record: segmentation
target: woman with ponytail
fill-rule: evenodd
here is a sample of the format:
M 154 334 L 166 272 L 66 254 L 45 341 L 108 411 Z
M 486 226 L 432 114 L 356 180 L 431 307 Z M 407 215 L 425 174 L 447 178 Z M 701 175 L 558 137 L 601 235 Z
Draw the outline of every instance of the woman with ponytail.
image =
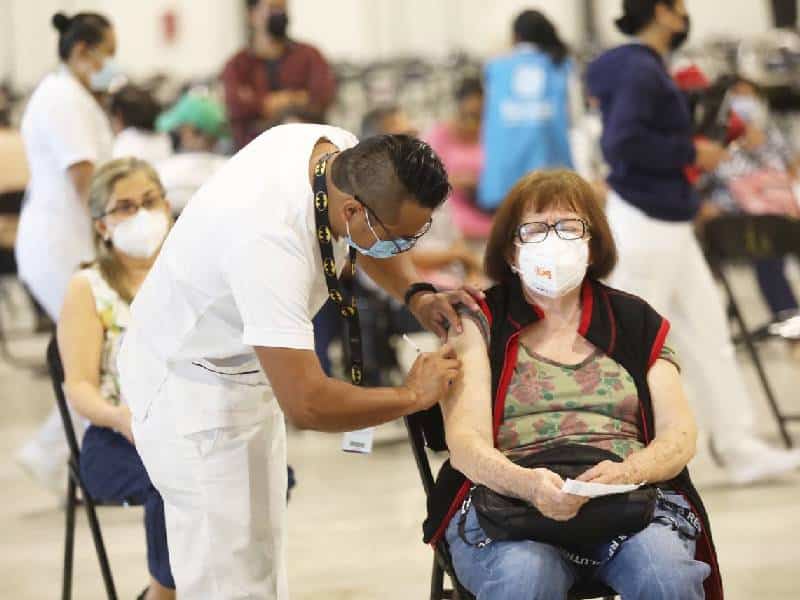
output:
M 82 438 L 80 467 L 82 480 L 93 498 L 100 501 L 120 502 L 134 500 L 144 505 L 148 566 L 151 578 L 148 588 L 139 598 L 143 600 L 175 600 L 175 587 L 168 556 L 163 500 L 151 482 L 135 448 L 131 428 L 131 413 L 126 404 L 124 392 L 120 390 L 116 360 L 120 343 L 128 325 L 130 304 L 152 265 L 171 225 L 170 210 L 157 174 L 146 162 L 132 158 L 124 158 L 107 163 L 97 171 L 90 185 L 89 206 L 94 222 L 94 237 L 98 259 L 73 275 L 68 288 L 57 332 L 65 376 L 64 389 L 71 408 L 91 423 Z
M 753 484 L 800 468 L 800 452 L 772 448 L 757 436 L 753 405 L 730 342 L 725 307 L 693 230 L 693 220 L 699 208 L 698 196 L 685 174 L 691 165 L 712 172 L 727 155 L 721 144 L 704 139 L 694 139 L 688 102 L 667 71 L 670 55 L 687 40 L 689 19 L 684 0 L 623 0 L 623 14 L 615 23 L 622 33 L 635 37 L 631 42 L 605 52 L 588 67 L 587 84 L 590 94 L 599 101 L 603 123 L 601 146 L 610 168 L 606 209 L 619 252 L 619 265 L 609 279 L 611 285 L 644 297 L 680 331 L 693 333 L 676 341 L 677 352 L 687 358 L 685 373 L 695 394 L 695 407 L 709 427 L 716 453 L 732 484 Z
M 21 130 L 30 172 L 26 201 L 21 212 L 16 247 L 16 256 L 20 278 L 53 321 L 58 320 L 69 279 L 81 263 L 92 260 L 94 254 L 91 225 L 87 204 L 89 183 L 97 167 L 111 157 L 113 137 L 109 121 L 95 94 L 107 90 L 116 73 L 112 59 L 116 50 L 115 32 L 108 19 L 97 13 L 79 13 L 73 16 L 57 13 L 51 21 L 58 34 L 57 55 L 60 62 L 59 67 L 44 77 L 32 95 L 22 120 Z M 18 453 L 18 461 L 43 485 L 63 494 L 67 450 L 58 413 L 54 408 L 42 428 Z
M 515 183 L 531 170 L 562 167 L 572 167 L 573 163 L 568 134 L 570 125 L 571 101 L 579 95 L 571 91 L 573 65 L 568 58 L 569 51 L 552 22 L 539 10 L 525 10 L 517 16 L 513 24 L 513 49 L 510 53 L 490 61 L 485 68 L 485 93 L 483 127 L 484 169 L 478 189 L 478 205 L 487 212 L 492 213 Z

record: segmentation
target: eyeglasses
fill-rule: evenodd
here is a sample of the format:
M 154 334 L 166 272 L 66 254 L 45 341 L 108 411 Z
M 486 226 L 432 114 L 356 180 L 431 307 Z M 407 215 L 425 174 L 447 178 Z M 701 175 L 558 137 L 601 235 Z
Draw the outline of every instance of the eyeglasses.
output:
M 539 243 L 547 239 L 550 230 L 555 231 L 557 236 L 564 240 L 576 240 L 584 238 L 587 233 L 587 224 L 581 219 L 561 219 L 552 224 L 544 222 L 530 222 L 522 224 L 517 230 L 516 237 L 522 243 Z
M 431 229 L 432 223 L 432 218 L 428 220 L 418 232 L 410 236 L 405 236 L 393 237 L 390 228 L 384 224 L 372 208 L 371 208 L 360 198 L 356 194 L 352 197 L 364 207 L 365 211 L 367 224 L 371 231 L 378 241 L 385 241 L 376 232 L 370 220 L 370 214 L 386 233 L 390 237 L 389 241 L 393 243 L 396 249 L 395 255 L 411 250 L 424 235 Z
M 125 218 L 134 216 L 140 209 L 151 210 L 164 207 L 165 201 L 163 195 L 159 194 L 148 194 L 138 203 L 131 199 L 120 199 L 113 208 L 102 213 L 98 218 L 103 218 L 109 216 L 120 216 Z

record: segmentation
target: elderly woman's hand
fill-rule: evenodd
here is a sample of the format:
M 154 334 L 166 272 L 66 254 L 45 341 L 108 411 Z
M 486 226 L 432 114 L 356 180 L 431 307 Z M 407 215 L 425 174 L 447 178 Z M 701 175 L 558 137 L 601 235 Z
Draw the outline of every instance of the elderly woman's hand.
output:
M 582 506 L 587 502 L 588 498 L 562 492 L 564 481 L 558 474 L 544 468 L 530 470 L 533 477 L 531 502 L 544 516 L 557 521 L 567 521 L 576 516 Z
M 618 462 L 607 460 L 597 464 L 577 478 L 578 481 L 606 484 L 638 484 L 642 482 L 638 476 L 636 470 L 627 462 Z

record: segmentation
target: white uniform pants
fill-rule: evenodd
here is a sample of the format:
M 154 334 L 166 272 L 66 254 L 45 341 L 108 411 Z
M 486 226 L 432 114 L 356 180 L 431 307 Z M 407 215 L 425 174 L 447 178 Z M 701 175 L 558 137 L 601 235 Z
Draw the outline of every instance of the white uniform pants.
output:
M 619 265 L 608 280 L 611 286 L 641 296 L 671 322 L 670 339 L 679 355 L 682 371 L 693 394 L 693 404 L 705 426 L 711 431 L 717 448 L 723 451 L 733 447 L 744 438 L 752 437 L 754 423 L 753 410 L 730 338 L 725 312 L 725 306 L 708 265 L 695 237 L 692 224 L 685 222 L 674 223 L 651 218 L 612 192 L 608 197 L 606 210 L 619 253 Z
M 164 501 L 169 553 L 178 596 L 183 600 L 288 600 L 285 556 L 287 472 L 286 467 L 286 436 L 283 414 L 274 399 L 270 400 L 272 410 L 266 418 L 253 425 L 220 428 L 187 435 L 177 434 L 175 427 L 174 403 L 162 391 L 143 421 L 134 420 L 134 435 L 137 447 L 151 479 Z M 179 393 L 179 386 L 169 385 L 170 393 Z

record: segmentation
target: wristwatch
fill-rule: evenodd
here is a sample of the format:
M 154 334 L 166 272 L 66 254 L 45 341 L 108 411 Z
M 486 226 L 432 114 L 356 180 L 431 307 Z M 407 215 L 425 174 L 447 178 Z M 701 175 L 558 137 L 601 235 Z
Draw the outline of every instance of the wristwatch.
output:
M 418 282 L 410 285 L 405 293 L 404 298 L 404 304 L 408 306 L 413 296 L 419 293 L 424 292 L 428 292 L 437 293 L 438 291 L 435 286 L 429 283 L 425 282 Z

